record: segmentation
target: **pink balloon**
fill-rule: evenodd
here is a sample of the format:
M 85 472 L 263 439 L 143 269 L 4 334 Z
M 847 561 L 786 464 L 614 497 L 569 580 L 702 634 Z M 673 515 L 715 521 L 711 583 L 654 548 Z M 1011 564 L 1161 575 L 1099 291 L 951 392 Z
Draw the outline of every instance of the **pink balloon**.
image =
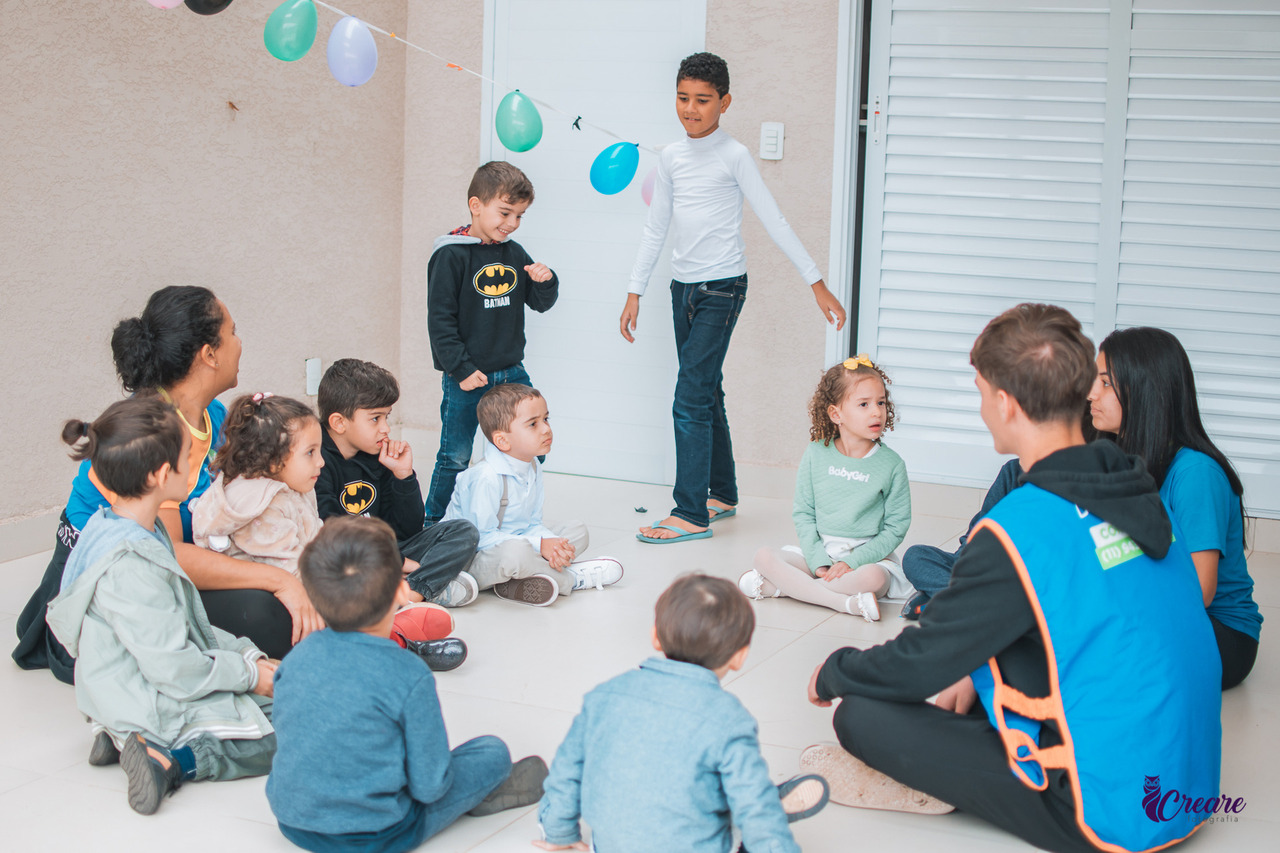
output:
M 182 4 L 185 0 L 147 0 L 148 3 L 154 7 L 165 10 L 174 8 Z
M 657 172 L 657 165 L 649 171 L 644 180 L 641 187 L 641 193 L 643 201 L 647 205 L 651 205 Z

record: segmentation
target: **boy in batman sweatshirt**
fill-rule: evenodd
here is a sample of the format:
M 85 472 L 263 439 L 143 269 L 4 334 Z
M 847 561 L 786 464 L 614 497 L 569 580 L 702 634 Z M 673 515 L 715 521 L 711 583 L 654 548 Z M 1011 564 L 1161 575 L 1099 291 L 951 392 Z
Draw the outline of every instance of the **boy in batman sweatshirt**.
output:
M 482 165 L 473 177 L 467 193 L 471 223 L 437 239 L 427 269 L 428 329 L 435 368 L 442 371 L 441 442 L 426 501 L 427 522 L 439 521 L 449 504 L 457 475 L 468 466 L 477 425 L 476 406 L 486 390 L 502 383 L 532 384 L 522 364 L 524 352 L 524 307 L 545 313 L 558 297 L 558 278 L 545 264 L 535 263 L 519 244 L 509 239 L 535 197 L 532 184 L 521 170 L 501 160 Z

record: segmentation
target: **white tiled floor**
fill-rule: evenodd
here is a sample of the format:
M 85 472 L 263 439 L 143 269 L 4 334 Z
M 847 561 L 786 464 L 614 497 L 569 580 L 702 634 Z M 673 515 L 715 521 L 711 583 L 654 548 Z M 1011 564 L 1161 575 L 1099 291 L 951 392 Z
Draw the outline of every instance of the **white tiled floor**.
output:
M 446 720 L 455 743 L 486 732 L 503 736 L 516 756 L 535 753 L 551 758 L 588 689 L 648 657 L 653 602 L 678 574 L 696 569 L 736 579 L 759 546 L 791 542 L 790 500 L 745 495 L 738 516 L 716 524 L 714 539 L 663 547 L 640 544 L 632 536 L 639 523 L 658 520 L 671 502 L 666 487 L 549 475 L 548 519 L 581 518 L 590 525 L 593 541 L 589 554 L 613 554 L 627 566 L 624 580 L 603 592 L 584 592 L 546 609 L 523 608 L 486 597 L 457 614 L 458 634 L 468 641 L 472 657 L 460 670 L 437 677 Z M 73 691 L 44 672 L 26 672 L 5 664 L 0 676 L 0 850 L 263 851 L 295 849 L 278 833 L 259 779 L 184 787 L 151 818 L 136 816 L 125 803 L 122 771 L 86 765 L 90 731 L 75 710 Z M 783 599 L 757 604 L 758 627 L 748 665 L 725 681 L 759 719 L 762 749 L 777 780 L 794 775 L 800 749 L 814 741 L 833 740 L 829 712 L 809 706 L 804 697 L 808 675 L 827 653 L 845 644 L 867 647 L 894 636 L 903 626 L 890 606 L 878 625 Z M 1258 664 L 1247 683 L 1224 696 L 1223 790 L 1249 802 L 1238 822 L 1207 826 L 1181 850 L 1272 850 L 1280 830 L 1280 775 L 1275 758 L 1280 752 L 1280 680 L 1274 643 L 1263 643 Z M 793 828 L 800 845 L 811 851 L 863 850 L 974 851 L 1030 848 L 968 815 L 928 817 L 833 807 Z M 532 808 L 479 819 L 465 818 L 421 848 L 428 851 L 529 851 L 538 831 Z M 919 512 L 906 541 L 953 545 L 980 498 L 951 506 L 955 491 L 915 485 L 912 494 Z M 47 553 L 0 564 L 0 636 L 13 637 L 15 618 L 44 569 Z M 1270 634 L 1280 622 L 1280 555 L 1255 553 L 1250 563 Z

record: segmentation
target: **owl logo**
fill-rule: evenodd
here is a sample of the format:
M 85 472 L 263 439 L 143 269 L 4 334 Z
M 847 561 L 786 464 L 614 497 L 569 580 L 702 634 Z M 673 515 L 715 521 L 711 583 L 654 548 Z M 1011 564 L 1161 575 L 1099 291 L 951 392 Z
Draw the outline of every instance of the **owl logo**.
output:
M 376 501 L 377 493 L 375 487 L 370 483 L 362 481 L 355 481 L 346 485 L 339 496 L 340 501 L 347 512 L 351 515 L 359 515 Z
M 1144 776 L 1144 796 L 1142 802 L 1143 809 L 1150 820 L 1158 822 L 1162 820 L 1160 813 L 1161 787 L 1160 776 Z
M 477 272 L 473 280 L 473 284 L 476 292 L 485 297 L 500 297 L 506 295 L 517 287 L 517 272 L 513 267 L 502 264 L 491 264 L 484 267 Z

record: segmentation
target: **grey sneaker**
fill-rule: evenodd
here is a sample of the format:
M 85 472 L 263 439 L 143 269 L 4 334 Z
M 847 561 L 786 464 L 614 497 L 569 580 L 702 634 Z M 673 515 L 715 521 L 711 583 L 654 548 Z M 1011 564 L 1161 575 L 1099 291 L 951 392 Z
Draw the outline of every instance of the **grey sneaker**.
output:
M 609 557 L 602 557 L 572 562 L 565 570 L 574 577 L 573 591 L 591 588 L 602 590 L 604 586 L 612 585 L 622 578 L 624 572 L 621 563 L 616 559 Z
M 136 812 L 143 815 L 155 814 L 165 796 L 170 795 L 180 787 L 184 780 L 181 768 L 168 749 L 148 741 L 140 733 L 127 737 L 121 753 L 121 764 L 127 776 L 129 805 Z
M 544 760 L 537 756 L 530 756 L 520 760 L 513 765 L 509 777 L 467 814 L 474 816 L 484 816 L 509 809 L 532 805 L 538 802 L 543 796 L 543 784 L 548 775 L 548 769 Z
M 104 730 L 100 730 L 95 735 L 88 758 L 88 763 L 92 766 L 107 766 L 119 763 L 120 759 L 120 753 L 108 733 Z
M 495 594 L 501 599 L 534 606 L 548 606 L 558 598 L 559 590 L 556 581 L 548 575 L 538 574 L 525 578 L 517 578 L 497 584 L 492 587 Z
M 454 608 L 465 606 L 475 601 L 478 596 L 479 590 L 477 582 L 473 576 L 467 572 L 462 571 L 442 590 L 434 597 L 430 601 L 443 607 Z

